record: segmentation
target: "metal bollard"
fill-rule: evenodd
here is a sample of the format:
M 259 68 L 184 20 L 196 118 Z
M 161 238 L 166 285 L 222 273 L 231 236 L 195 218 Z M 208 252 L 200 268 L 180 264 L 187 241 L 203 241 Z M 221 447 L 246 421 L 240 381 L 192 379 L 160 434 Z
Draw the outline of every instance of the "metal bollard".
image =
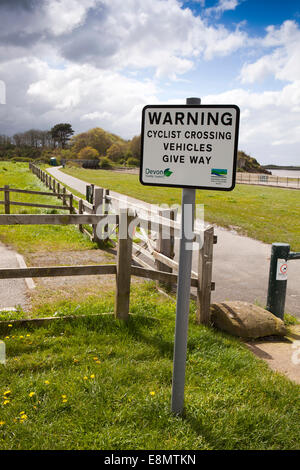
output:
M 273 243 L 272 245 L 270 265 L 267 304 L 267 310 L 274 314 L 276 316 L 283 320 L 284 316 L 287 282 L 287 261 L 289 257 L 290 249 L 290 245 L 283 243 Z

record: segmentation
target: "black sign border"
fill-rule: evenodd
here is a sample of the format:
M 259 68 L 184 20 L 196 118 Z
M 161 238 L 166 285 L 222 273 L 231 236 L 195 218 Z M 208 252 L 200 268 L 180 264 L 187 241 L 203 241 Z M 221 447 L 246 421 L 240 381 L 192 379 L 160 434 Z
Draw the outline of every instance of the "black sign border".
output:
M 236 182 L 236 167 L 237 163 L 238 143 L 239 130 L 240 114 L 240 108 L 236 105 L 231 105 L 227 104 L 217 105 L 212 105 L 147 105 L 143 108 L 142 113 L 141 138 L 141 156 L 139 178 L 140 183 L 145 186 L 172 187 L 183 188 L 200 189 L 220 191 L 231 191 L 235 188 Z M 237 113 L 236 118 L 236 126 L 235 133 L 234 150 L 233 171 L 233 175 L 232 186 L 228 188 L 216 187 L 199 186 L 181 185 L 174 184 L 154 183 L 147 183 L 142 180 L 143 167 L 144 147 L 145 114 L 145 113 L 148 108 L 171 108 L 175 109 L 179 108 L 185 109 L 190 108 L 199 109 L 230 108 L 235 108 Z

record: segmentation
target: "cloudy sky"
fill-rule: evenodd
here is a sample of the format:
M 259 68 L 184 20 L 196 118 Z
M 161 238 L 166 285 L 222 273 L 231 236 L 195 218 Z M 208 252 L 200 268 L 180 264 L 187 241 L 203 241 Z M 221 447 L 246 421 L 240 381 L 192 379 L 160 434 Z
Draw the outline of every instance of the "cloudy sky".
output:
M 241 110 L 241 122 L 239 148 L 249 153 L 263 163 L 300 164 L 300 0 L 198 0 L 190 1 L 166 0 L 0 0 L 0 133 L 9 135 L 32 128 L 48 129 L 58 122 L 70 122 L 77 133 L 98 126 L 127 138 L 140 133 L 141 108 L 147 104 L 185 103 L 185 97 L 200 96 L 203 104 L 237 104 Z

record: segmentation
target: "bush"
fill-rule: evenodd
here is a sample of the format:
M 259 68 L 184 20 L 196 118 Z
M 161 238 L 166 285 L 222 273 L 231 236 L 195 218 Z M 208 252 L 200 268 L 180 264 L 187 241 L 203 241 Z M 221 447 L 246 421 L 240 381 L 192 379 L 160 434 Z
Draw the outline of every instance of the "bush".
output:
M 105 157 L 100 160 L 100 165 L 99 163 L 100 168 L 104 169 L 108 169 L 112 168 L 112 166 L 110 160 L 106 157 Z
M 99 156 L 99 152 L 95 149 L 89 146 L 86 146 L 79 151 L 78 156 L 79 159 L 88 159 L 86 160 L 97 159 Z
M 82 165 L 82 168 L 89 169 L 99 169 L 99 159 L 93 159 L 91 160 L 85 160 Z M 101 164 L 100 162 L 100 166 L 101 168 Z
M 20 157 L 16 156 L 10 159 L 12 160 L 10 161 L 15 162 L 33 162 L 34 160 L 34 159 L 26 157 Z
M 131 157 L 129 159 L 128 157 L 127 164 L 129 166 L 139 166 L 140 164 L 139 160 L 135 158 Z

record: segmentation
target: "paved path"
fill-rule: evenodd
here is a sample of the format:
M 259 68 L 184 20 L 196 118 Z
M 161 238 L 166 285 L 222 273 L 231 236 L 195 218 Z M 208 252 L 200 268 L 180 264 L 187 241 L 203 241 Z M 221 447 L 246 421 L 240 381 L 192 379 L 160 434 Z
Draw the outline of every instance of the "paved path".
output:
M 229 300 L 240 300 L 252 302 L 258 302 L 261 306 L 265 306 L 266 302 L 268 280 L 269 260 L 272 246 L 247 237 L 241 236 L 234 232 L 219 227 L 215 227 L 215 232 L 218 236 L 218 243 L 214 247 L 213 279 L 216 283 L 216 290 L 212 295 L 212 301 L 215 302 Z M 300 318 L 300 261 L 289 261 L 289 272 L 288 289 L 286 303 L 286 311 Z M 48 172 L 63 183 L 85 195 L 87 183 L 83 181 L 62 172 L 57 168 L 49 168 Z M 141 205 L 147 205 L 142 201 L 127 197 L 129 202 L 134 202 Z M 197 259 L 195 255 L 193 258 L 193 270 L 197 271 Z M 122 198 L 123 196 L 117 193 L 110 191 L 111 195 Z M 273 240 L 276 241 L 285 241 L 283 240 Z
M 11 279 L 1 280 L 0 278 L 0 310 L 12 308 L 19 305 L 24 309 L 27 305 L 27 301 L 26 297 L 27 287 L 24 279 Z M 20 268 L 19 263 L 17 259 L 17 254 L 15 251 L 0 243 L 0 268 Z

